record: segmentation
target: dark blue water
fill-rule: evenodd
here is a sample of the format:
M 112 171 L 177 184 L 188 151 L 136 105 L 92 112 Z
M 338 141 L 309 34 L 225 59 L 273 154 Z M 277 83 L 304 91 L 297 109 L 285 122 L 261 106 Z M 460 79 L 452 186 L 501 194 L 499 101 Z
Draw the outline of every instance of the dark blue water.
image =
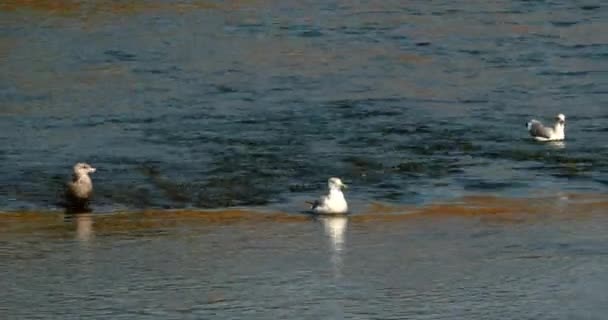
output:
M 608 177 L 606 134 L 608 91 L 608 40 L 605 35 L 608 7 L 597 4 L 560 1 L 504 1 L 433 4 L 426 1 L 351 3 L 347 2 L 292 4 L 270 3 L 191 3 L 173 4 L 153 1 L 137 5 L 75 3 L 61 7 L 41 1 L 30 5 L 9 3 L 1 7 L 0 70 L 0 209 L 54 209 L 56 192 L 69 177 L 73 163 L 86 160 L 97 168 L 95 205 L 103 211 L 130 208 L 224 207 L 288 203 L 293 197 L 317 196 L 330 176 L 340 176 L 351 185 L 350 198 L 401 203 L 421 203 L 484 191 L 504 195 L 569 191 L 605 191 Z M 530 142 L 523 124 L 532 117 L 548 122 L 559 112 L 567 115 L 567 139 L 563 147 Z
M 608 188 L 608 6 L 600 1 L 312 1 L 292 3 L 273 1 L 95 1 L 7 0 L 0 2 L 0 212 L 0 305 L 0 314 L 8 319 L 69 318 L 122 319 L 604 319 L 606 312 L 606 192 Z M 63 216 L 58 197 L 74 163 L 85 161 L 96 167 L 93 215 Z M 354 216 L 315 219 L 297 213 L 305 208 L 304 200 L 318 197 L 330 176 L 339 176 L 349 185 L 347 195 Z M 567 115 L 565 143 L 536 143 L 529 138 L 524 125 L 532 117 L 549 123 L 558 112 Z M 243 213 L 230 212 L 232 206 L 244 207 Z

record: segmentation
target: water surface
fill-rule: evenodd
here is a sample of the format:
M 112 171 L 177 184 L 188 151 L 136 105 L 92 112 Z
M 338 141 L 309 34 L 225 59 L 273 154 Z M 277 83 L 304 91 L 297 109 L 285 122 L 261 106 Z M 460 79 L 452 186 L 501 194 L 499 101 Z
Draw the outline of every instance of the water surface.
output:
M 4 0 L 0 5 L 0 212 L 0 313 L 9 319 L 61 318 L 132 319 L 404 319 L 604 319 L 606 312 L 606 227 L 608 63 L 608 6 L 599 1 L 468 1 L 464 3 L 417 1 L 317 2 L 287 3 L 276 1 L 95 1 Z M 57 197 L 75 162 L 86 161 L 97 167 L 92 215 L 63 215 Z M 306 201 L 322 193 L 329 176 L 340 176 L 347 184 L 352 216 L 314 219 L 302 213 Z M 559 112 L 567 115 L 566 142 L 541 144 L 530 141 L 523 124 L 533 117 L 546 122 Z
M 276 317 L 303 319 L 376 319 L 399 318 L 430 319 L 523 319 L 602 319 L 606 311 L 606 232 L 608 203 L 603 196 L 565 194 L 558 198 L 505 199 L 489 197 L 464 198 L 454 202 L 424 207 L 374 205 L 369 212 L 347 217 L 313 217 L 286 212 L 265 212 L 245 210 L 163 211 L 102 215 L 98 214 L 70 216 L 54 213 L 6 214 L 0 222 L 0 263 L 3 313 L 10 319 L 61 317 L 164 319 L 236 318 L 261 319 Z
M 148 1 L 138 4 L 65 2 L 62 6 L 46 0 L 7 2 L 1 5 L 0 63 L 0 124 L 2 128 L 0 159 L 0 209 L 55 209 L 54 197 L 76 161 L 88 161 L 100 169 L 96 175 L 98 210 L 201 207 L 283 204 L 321 191 L 328 176 L 339 176 L 352 185 L 351 198 L 399 203 L 424 203 L 484 192 L 502 195 L 551 194 L 559 191 L 596 192 L 606 189 L 606 139 L 607 69 L 606 7 L 592 3 L 508 1 L 470 2 L 465 5 L 431 4 L 426 1 L 286 4 L 270 1 L 238 2 L 179 2 Z M 567 139 L 564 145 L 531 143 L 523 127 L 532 116 L 547 122 L 560 111 L 568 116 Z

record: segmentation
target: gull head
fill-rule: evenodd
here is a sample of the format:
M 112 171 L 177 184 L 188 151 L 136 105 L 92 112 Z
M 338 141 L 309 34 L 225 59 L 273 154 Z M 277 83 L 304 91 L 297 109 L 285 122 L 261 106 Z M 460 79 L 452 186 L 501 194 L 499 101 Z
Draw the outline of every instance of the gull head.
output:
M 97 170 L 90 165 L 86 163 L 78 163 L 73 166 L 74 173 L 75 175 L 79 176 L 88 175 L 89 173 L 93 173 Z
M 346 189 L 347 187 L 340 179 L 336 177 L 333 177 L 328 179 L 328 186 L 330 190 L 332 189 L 339 190 L 342 188 Z
M 561 125 L 564 125 L 565 123 L 566 118 L 565 115 L 560 113 L 561 114 L 558 114 L 555 118 L 556 122 Z

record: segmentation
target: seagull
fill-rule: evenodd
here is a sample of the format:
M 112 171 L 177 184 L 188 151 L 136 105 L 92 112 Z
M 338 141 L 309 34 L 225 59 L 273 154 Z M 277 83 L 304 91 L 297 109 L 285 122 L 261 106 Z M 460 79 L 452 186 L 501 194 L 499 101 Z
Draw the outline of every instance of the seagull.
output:
M 546 127 L 539 121 L 533 119 L 526 124 L 528 130 L 530 134 L 535 140 L 540 141 L 559 141 L 565 139 L 565 116 L 560 113 L 555 118 L 556 122 L 554 123 L 553 127 Z
M 344 214 L 348 212 L 348 206 L 343 193 L 341 189 L 347 187 L 339 178 L 333 177 L 328 179 L 328 185 L 329 193 L 319 198 L 321 199 L 312 202 L 308 202 L 311 206 L 311 210 L 316 214 Z
M 89 173 L 93 173 L 97 170 L 86 163 L 76 163 L 73 168 L 73 174 L 72 181 L 68 182 L 66 191 L 67 209 L 74 212 L 85 212 L 90 211 L 88 208 L 88 204 L 93 192 L 93 186 L 91 178 L 89 177 Z

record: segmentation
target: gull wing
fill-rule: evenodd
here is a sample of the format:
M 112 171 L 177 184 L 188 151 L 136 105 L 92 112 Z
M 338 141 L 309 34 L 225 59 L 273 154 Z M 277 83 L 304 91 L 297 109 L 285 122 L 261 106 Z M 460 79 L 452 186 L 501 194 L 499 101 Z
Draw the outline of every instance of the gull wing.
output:
M 536 120 L 532 120 L 526 124 L 529 132 L 532 137 L 540 137 L 548 139 L 552 138 L 551 137 L 552 129 L 546 127 L 542 125 L 542 123 Z
M 327 199 L 327 196 L 321 196 L 318 200 L 312 201 L 305 201 L 311 205 L 311 210 L 323 209 L 323 207 L 325 207 Z

